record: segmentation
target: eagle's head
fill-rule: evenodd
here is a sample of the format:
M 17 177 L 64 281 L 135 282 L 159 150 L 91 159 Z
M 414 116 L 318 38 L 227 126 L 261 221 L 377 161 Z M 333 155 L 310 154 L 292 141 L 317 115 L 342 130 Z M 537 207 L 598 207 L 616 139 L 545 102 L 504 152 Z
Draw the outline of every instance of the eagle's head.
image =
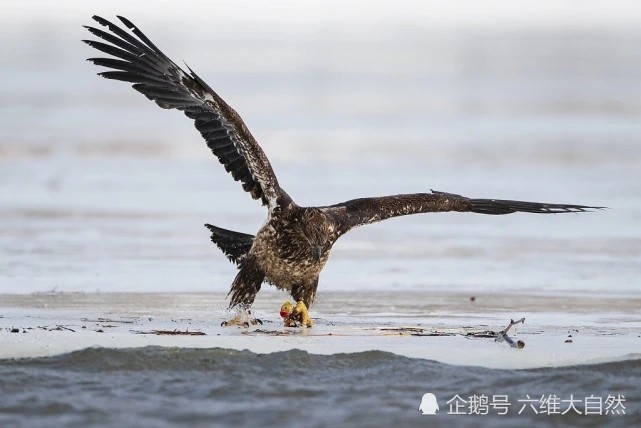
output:
M 311 257 L 317 261 L 326 260 L 330 250 L 336 239 L 335 226 L 331 218 L 327 216 L 324 212 L 316 208 L 304 208 L 299 224 L 301 233 L 309 244 L 309 249 Z

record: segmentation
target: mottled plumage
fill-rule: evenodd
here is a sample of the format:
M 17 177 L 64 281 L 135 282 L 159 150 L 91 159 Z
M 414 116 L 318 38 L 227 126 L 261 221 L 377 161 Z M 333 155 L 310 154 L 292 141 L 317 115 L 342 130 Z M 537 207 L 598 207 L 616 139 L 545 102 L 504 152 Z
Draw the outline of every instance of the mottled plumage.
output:
M 118 16 L 129 32 L 98 16 L 93 16 L 94 20 L 110 31 L 86 26 L 91 33 L 105 41 L 83 40 L 91 46 L 113 58 L 89 58 L 93 63 L 111 70 L 98 73 L 105 78 L 131 82 L 134 88 L 163 108 L 181 110 L 192 120 L 209 147 L 226 169 L 254 199 L 261 199 L 268 209 L 268 220 L 255 236 L 231 231 L 207 224 L 212 240 L 239 269 L 230 289 L 230 306 L 250 307 L 263 282 L 271 283 L 280 289 L 289 291 L 296 301 L 302 301 L 308 306 L 314 302 L 320 273 L 336 240 L 353 228 L 399 216 L 422 213 L 455 211 L 499 215 L 517 212 L 542 213 L 582 212 L 600 208 L 580 205 L 556 204 L 489 199 L 473 199 L 449 193 L 435 192 L 356 199 L 326 207 L 299 207 L 279 185 L 268 159 L 238 114 L 200 78 L 189 68 L 189 73 L 181 69 L 158 49 L 144 34 L 127 19 Z

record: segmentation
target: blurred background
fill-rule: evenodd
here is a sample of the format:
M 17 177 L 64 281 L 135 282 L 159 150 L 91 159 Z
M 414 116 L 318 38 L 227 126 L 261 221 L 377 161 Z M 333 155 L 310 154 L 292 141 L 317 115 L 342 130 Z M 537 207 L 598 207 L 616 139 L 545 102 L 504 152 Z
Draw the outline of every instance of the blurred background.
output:
M 283 187 L 301 205 L 326 205 L 357 197 L 439 190 L 470 196 L 609 206 L 608 211 L 577 215 L 538 216 L 523 214 L 496 217 L 454 213 L 404 217 L 354 231 L 339 241 L 321 278 L 321 290 L 363 290 L 508 291 L 519 293 L 641 293 L 641 6 L 636 1 L 400 1 L 195 1 L 143 3 L 117 0 L 88 2 L 62 1 L 5 2 L 0 22 L 0 293 L 126 291 L 227 291 L 236 270 L 210 242 L 204 222 L 253 234 L 267 215 L 219 165 L 189 120 L 176 111 L 163 111 L 124 83 L 97 78 L 99 69 L 84 60 L 102 54 L 81 43 L 94 13 L 114 21 L 116 13 L 128 17 L 177 64 L 187 63 L 239 112 L 269 157 Z

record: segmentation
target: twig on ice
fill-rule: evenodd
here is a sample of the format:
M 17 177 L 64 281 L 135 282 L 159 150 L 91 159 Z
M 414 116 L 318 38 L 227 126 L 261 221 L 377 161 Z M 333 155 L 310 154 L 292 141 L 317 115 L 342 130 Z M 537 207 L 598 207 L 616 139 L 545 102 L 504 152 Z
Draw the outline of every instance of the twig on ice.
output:
M 522 318 L 516 321 L 512 319 L 510 320 L 510 324 L 503 330 L 497 333 L 496 336 L 495 341 L 500 343 L 504 341 L 508 343 L 511 347 L 516 348 L 522 349 L 525 345 L 524 341 L 519 340 L 515 342 L 508 336 L 507 332 L 515 325 L 520 323 L 524 324 L 525 318 Z

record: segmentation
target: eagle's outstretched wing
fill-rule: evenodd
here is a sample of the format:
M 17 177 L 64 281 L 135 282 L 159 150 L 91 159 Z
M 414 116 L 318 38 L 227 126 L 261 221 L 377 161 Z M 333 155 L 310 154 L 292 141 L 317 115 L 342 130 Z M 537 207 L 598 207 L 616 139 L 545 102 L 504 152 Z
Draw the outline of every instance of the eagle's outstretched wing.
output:
M 355 227 L 380 221 L 394 217 L 420 213 L 452 211 L 499 215 L 521 212 L 544 214 L 583 212 L 605 208 L 579 205 L 543 203 L 493 199 L 473 199 L 458 195 L 444 192 L 432 191 L 432 193 L 409 194 L 380 197 L 355 199 L 331 206 L 320 208 L 334 219 L 340 226 L 340 232 L 345 233 Z
M 279 204 L 279 199 L 288 198 L 286 193 L 279 187 L 276 177 L 266 156 L 251 134 L 239 115 L 199 77 L 189 68 L 189 74 L 179 67 L 159 50 L 140 30 L 124 17 L 118 17 L 131 33 L 98 16 L 93 16 L 94 20 L 108 28 L 109 32 L 92 27 L 85 26 L 90 32 L 105 41 L 82 40 L 90 46 L 115 58 L 93 58 L 87 59 L 95 64 L 112 69 L 98 74 L 102 77 L 134 83 L 132 87 L 163 108 L 181 110 L 187 116 L 195 121 L 195 125 L 206 141 L 208 146 L 236 181 L 241 181 L 244 190 L 250 193 L 254 199 L 261 198 L 263 203 L 272 209 Z

